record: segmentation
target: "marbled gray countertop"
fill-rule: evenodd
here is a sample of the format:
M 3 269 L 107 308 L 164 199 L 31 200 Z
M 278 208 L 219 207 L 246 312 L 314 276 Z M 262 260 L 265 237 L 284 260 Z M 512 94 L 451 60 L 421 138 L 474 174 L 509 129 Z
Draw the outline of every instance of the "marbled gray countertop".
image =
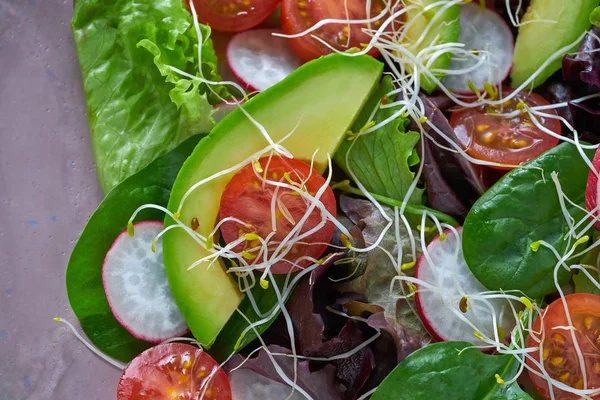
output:
M 0 400 L 76 399 L 97 400 L 114 399 L 120 372 L 93 355 L 62 325 L 51 321 L 56 315 L 77 323 L 70 309 L 65 290 L 65 268 L 72 248 L 87 219 L 102 198 L 92 159 L 82 84 L 70 27 L 73 6 L 71 0 L 0 0 Z

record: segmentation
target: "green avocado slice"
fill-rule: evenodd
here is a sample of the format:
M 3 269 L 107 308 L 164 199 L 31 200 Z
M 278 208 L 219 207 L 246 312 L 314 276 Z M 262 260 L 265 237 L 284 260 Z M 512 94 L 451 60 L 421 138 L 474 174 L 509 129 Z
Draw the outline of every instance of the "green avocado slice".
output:
M 460 25 L 459 17 L 460 15 L 460 7 L 458 4 L 450 5 L 440 5 L 422 13 L 422 9 L 439 1 L 437 0 L 408 0 L 406 3 L 407 7 L 415 7 L 407 10 L 405 18 L 408 24 L 406 30 L 403 42 L 411 52 L 415 56 L 428 47 L 457 41 L 459 37 Z M 452 57 L 451 53 L 446 53 L 433 60 L 428 68 L 442 70 L 448 68 Z M 421 72 L 420 76 L 421 82 L 421 89 L 427 93 L 432 93 L 438 86 L 432 80 Z M 426 57 L 420 57 L 423 64 L 426 65 L 431 61 Z M 439 73 L 434 75 L 441 80 L 444 75 Z
M 282 143 L 295 157 L 307 161 L 319 148 L 314 167 L 322 173 L 328 165 L 327 155 L 332 155 L 380 79 L 383 69 L 383 64 L 368 56 L 353 57 L 335 54 L 310 62 L 301 67 L 283 81 L 248 101 L 243 107 L 252 117 L 263 125 L 275 143 L 295 129 L 294 133 Z M 209 267 L 207 262 L 188 270 L 189 266 L 210 253 L 196 242 L 183 229 L 172 229 L 163 236 L 163 248 L 167 277 L 176 302 L 196 339 L 204 346 L 209 347 L 241 301 L 243 296 L 221 260 Z M 236 109 L 221 121 L 206 138 L 201 141 L 181 169 L 172 189 L 168 210 L 176 212 L 187 190 L 201 180 L 239 164 L 268 145 L 267 140 L 240 109 Z M 180 220 L 189 227 L 193 218 L 198 220 L 197 232 L 207 237 L 214 228 L 217 220 L 221 194 L 234 172 L 215 179 L 193 191 L 180 210 Z M 174 222 L 167 216 L 165 224 L 170 226 Z
M 575 42 L 591 26 L 590 15 L 594 9 L 599 4 L 599 0 L 533 0 L 521 21 L 528 24 L 520 26 L 516 40 L 513 61 L 513 67 L 511 72 L 512 86 L 517 87 L 523 84 L 528 79 L 557 51 Z M 558 57 L 543 70 L 535 79 L 531 87 L 537 87 L 545 81 L 555 72 L 561 68 L 563 55 L 577 50 L 577 45 L 574 45 Z M 544 20 L 556 22 L 542 22 Z

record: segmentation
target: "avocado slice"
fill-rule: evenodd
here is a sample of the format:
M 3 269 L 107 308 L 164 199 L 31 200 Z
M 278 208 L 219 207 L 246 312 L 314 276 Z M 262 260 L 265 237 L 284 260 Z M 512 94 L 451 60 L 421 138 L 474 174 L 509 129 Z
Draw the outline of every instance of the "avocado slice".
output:
M 424 49 L 433 45 L 455 42 L 459 39 L 460 24 L 459 20 L 460 12 L 460 7 L 457 3 L 449 7 L 445 5 L 435 7 L 419 15 L 423 8 L 440 1 L 438 0 L 405 0 L 406 6 L 418 6 L 407 10 L 405 17 L 406 22 L 411 24 L 406 30 L 403 42 L 411 52 L 412 54 L 416 55 Z M 431 69 L 445 69 L 449 66 L 452 56 L 450 53 L 446 53 L 435 60 L 429 67 Z M 421 74 L 421 89 L 427 93 L 433 92 L 438 86 L 432 80 L 423 74 Z M 435 21 L 427 33 L 424 32 L 435 17 Z M 435 74 L 436 77 L 441 80 L 444 74 Z M 422 64 L 427 65 L 429 59 L 424 59 Z M 424 40 L 419 40 L 424 33 Z
M 521 85 L 549 59 L 554 53 L 577 40 L 591 26 L 590 15 L 594 9 L 599 4 L 599 0 L 532 0 L 521 22 L 541 20 L 557 21 L 555 23 L 549 22 L 533 22 L 520 26 L 516 40 L 511 75 L 513 88 Z M 550 64 L 534 79 L 533 87 L 537 87 L 549 78 L 552 74 L 560 69 L 562 64 L 562 57 L 558 57 L 555 61 Z M 563 56 L 568 52 L 576 51 L 577 47 L 573 45 Z
M 332 155 L 380 79 L 384 64 L 368 56 L 351 57 L 333 54 L 305 64 L 284 80 L 248 101 L 242 106 L 252 117 L 262 124 L 276 143 L 295 128 L 295 133 L 282 143 L 296 158 L 309 161 L 315 150 L 319 149 L 314 166 L 321 173 L 328 165 L 327 154 Z M 191 270 L 187 270 L 194 262 L 208 255 L 208 251 L 196 242 L 183 229 L 172 229 L 163 236 L 163 248 L 167 277 L 176 302 L 196 339 L 204 346 L 209 347 L 241 301 L 243 296 L 221 260 L 208 269 L 208 263 L 201 264 Z M 199 181 L 236 165 L 268 145 L 265 138 L 240 109 L 236 109 L 224 118 L 197 146 L 180 171 L 172 189 L 168 210 L 175 212 L 188 189 Z M 221 194 L 234 172 L 216 179 L 192 192 L 180 212 L 180 220 L 190 227 L 193 217 L 198 221 L 197 233 L 207 236 L 214 228 L 217 220 Z M 173 222 L 167 216 L 165 224 L 170 226 Z

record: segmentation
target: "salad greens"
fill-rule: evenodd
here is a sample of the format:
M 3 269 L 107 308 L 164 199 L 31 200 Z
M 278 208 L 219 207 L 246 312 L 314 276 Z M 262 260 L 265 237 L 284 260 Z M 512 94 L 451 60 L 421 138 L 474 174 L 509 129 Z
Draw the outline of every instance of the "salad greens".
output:
M 394 369 L 390 375 L 382 382 L 373 396 L 371 400 L 405 400 L 422 399 L 477 400 L 485 399 L 494 400 L 521 400 L 532 399 L 529 395 L 521 390 L 517 383 L 507 384 L 499 383 L 497 379 L 507 381 L 514 376 L 517 364 L 513 356 L 509 355 L 487 355 L 475 348 L 469 343 L 461 342 L 443 342 L 429 345 L 413 353 Z
M 370 125 L 378 124 L 393 116 L 401 107 L 380 108 L 385 104 L 393 99 L 388 100 L 386 95 L 394 89 L 390 76 L 385 76 L 378 89 L 371 96 L 352 127 L 352 131 L 342 143 L 334 156 L 334 161 L 347 175 L 350 169 L 355 175 L 357 179 L 370 192 L 397 200 L 403 201 L 414 178 L 414 173 L 409 169 L 420 162 L 415 147 L 421 135 L 413 131 L 405 131 L 410 120 L 400 117 L 369 134 L 360 134 L 370 120 L 374 111 L 375 114 Z M 408 202 L 414 204 L 421 204 L 424 190 L 420 188 L 415 188 Z M 348 160 L 349 164 L 346 163 L 346 157 L 349 151 Z
M 184 1 L 77 0 L 72 25 L 84 81 L 93 147 L 100 182 L 107 195 L 85 226 L 69 260 L 66 275 L 68 298 L 85 334 L 106 355 L 127 362 L 152 345 L 133 337 L 114 317 L 103 290 L 102 269 L 106 254 L 137 208 L 150 203 L 158 207 L 142 210 L 136 220 L 163 220 L 168 203 L 166 226 L 175 221 L 187 230 L 170 230 L 163 240 L 172 247 L 166 258 L 171 289 L 191 329 L 213 359 L 225 363 L 230 379 L 243 372 L 246 380 L 263 378 L 288 386 L 293 375 L 295 390 L 317 399 L 353 399 L 372 392 L 372 399 L 531 400 L 515 380 L 521 368 L 512 350 L 544 350 L 532 335 L 516 349 L 497 348 L 496 355 L 486 354 L 468 342 L 431 343 L 438 337 L 424 312 L 423 291 L 443 290 L 423 280 L 423 256 L 434 260 L 432 238 L 447 239 L 443 230 L 464 220 L 462 243 L 463 257 L 476 279 L 492 291 L 462 296 L 453 316 L 458 320 L 481 299 L 502 298 L 517 305 L 512 311 L 528 332 L 542 298 L 557 292 L 557 285 L 573 284 L 574 292 L 600 294 L 600 290 L 582 272 L 559 268 L 555 277 L 558 258 L 571 250 L 594 212 L 585 198 L 593 152 L 565 142 L 544 153 L 522 143 L 522 129 L 536 130 L 533 116 L 555 108 L 547 119 L 562 118 L 562 136 L 599 140 L 596 121 L 600 120 L 600 29 L 598 8 L 589 17 L 593 27 L 581 43 L 579 52 L 562 58 L 562 80 L 555 75 L 537 91 L 555 102 L 503 99 L 502 82 L 487 82 L 483 92 L 468 81 L 477 98 L 467 105 L 447 92 L 436 99 L 422 94 L 435 86 L 421 70 L 414 74 L 401 61 L 403 48 L 384 37 L 376 47 L 387 63 L 397 62 L 380 81 L 383 64 L 367 56 L 331 55 L 300 68 L 294 77 L 248 102 L 214 129 L 213 105 L 231 95 L 220 82 L 209 26 L 195 27 Z M 524 83 L 537 70 L 539 84 L 560 65 L 557 32 L 575 36 L 588 25 L 588 13 L 599 0 L 581 1 L 562 16 L 560 29 L 543 39 L 542 52 L 532 59 L 529 49 L 539 47 L 540 24 L 525 24 L 537 9 L 552 16 L 565 9 L 562 1 L 533 2 L 511 7 L 511 1 L 497 0 L 511 15 L 502 16 L 519 28 L 512 84 Z M 433 8 L 433 0 L 406 8 L 417 51 L 434 76 L 461 74 L 441 68 L 454 56 L 480 57 L 479 49 L 458 51 L 467 45 L 457 42 L 460 8 L 454 0 Z M 259 161 L 263 144 L 274 154 L 283 148 L 301 160 L 308 160 L 317 146 L 332 153 L 344 135 L 334 157 L 336 183 L 322 183 L 330 203 L 301 194 L 326 166 L 326 156 L 315 159 L 315 169 L 299 184 L 286 172 L 274 172 Z M 315 232 L 339 222 L 318 244 L 329 248 L 315 257 L 306 251 L 316 237 L 293 228 L 270 249 L 282 218 L 301 230 L 308 218 L 301 210 L 289 209 L 283 195 L 300 196 L 323 218 Z M 528 162 L 507 173 L 484 166 L 485 154 L 458 138 L 470 123 L 470 140 L 478 133 L 484 150 L 499 152 L 496 167 L 508 164 L 506 157 L 517 152 Z M 268 236 L 262 237 L 263 220 L 226 215 L 222 194 L 229 188 L 248 201 L 234 208 L 271 217 Z M 304 257 L 315 268 L 304 276 L 280 274 L 266 281 L 273 251 L 292 266 Z M 598 280 L 598 248 L 568 259 L 567 264 L 581 263 Z M 262 182 L 228 180 L 242 167 L 266 178 Z M 472 110 L 478 119 L 498 113 L 498 130 L 458 111 Z M 239 223 L 229 243 L 221 236 L 225 222 Z M 483 339 L 475 320 L 462 340 Z M 404 99 L 415 119 L 397 115 L 402 106 L 389 104 Z M 501 327 L 491 342 L 515 342 Z M 281 302 L 276 294 L 297 276 L 297 280 Z M 195 327 L 210 326 L 210 340 L 203 341 Z M 262 192 L 268 193 L 270 207 L 252 202 Z M 352 196 L 364 196 L 360 183 L 380 204 Z M 468 155 L 453 150 L 447 143 L 462 145 Z M 270 174 L 278 190 L 265 189 Z M 579 387 L 579 376 L 567 375 L 574 387 Z M 430 31 L 437 18 L 445 23 Z M 190 266 L 199 267 L 191 280 Z M 459 117 L 471 122 L 457 125 Z
M 563 143 L 525 165 L 510 172 L 488 191 L 474 204 L 465 221 L 463 231 L 463 249 L 466 262 L 477 279 L 491 290 L 520 290 L 532 298 L 537 298 L 556 291 L 553 270 L 558 261 L 550 250 L 542 246 L 535 252 L 531 247 L 532 243 L 543 240 L 552 245 L 562 255 L 573 243 L 564 239 L 570 228 L 562 212 L 556 185 L 550 178 L 551 172 L 556 172 L 564 194 L 576 204 L 566 204 L 569 213 L 576 222 L 586 217 L 576 205 L 585 208 L 585 190 L 589 168 L 573 144 Z M 558 273 L 558 282 L 563 285 L 571 275 L 562 267 Z M 592 152 L 587 150 L 587 155 L 591 158 Z
M 166 65 L 174 66 L 195 76 L 198 69 L 197 38 L 190 15 L 181 0 L 159 0 L 152 2 L 135 2 L 124 0 L 78 0 L 75 5 L 72 27 L 83 77 L 96 167 L 102 188 L 106 194 L 120 182 L 138 171 L 154 159 L 172 149 L 189 137 L 209 130 L 213 125 L 211 102 L 217 102 L 216 98 L 208 95 L 206 85 L 177 77 Z M 202 69 L 204 78 L 218 82 L 217 63 L 210 37 L 210 28 L 202 25 Z M 216 87 L 222 95 L 227 94 L 222 87 Z

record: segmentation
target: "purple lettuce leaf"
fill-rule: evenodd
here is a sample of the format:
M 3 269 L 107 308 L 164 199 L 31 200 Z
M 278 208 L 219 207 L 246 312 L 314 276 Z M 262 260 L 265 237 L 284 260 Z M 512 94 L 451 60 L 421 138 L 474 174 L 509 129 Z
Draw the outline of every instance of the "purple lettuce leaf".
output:
M 431 339 L 414 310 L 414 302 L 410 300 L 398 299 L 390 295 L 390 282 L 398 274 L 388 255 L 382 250 L 376 249 L 368 253 L 366 268 L 362 275 L 351 281 L 336 285 L 336 288 L 345 294 L 353 293 L 363 297 L 358 299 L 350 297 L 347 301 L 338 300 L 338 304 L 349 314 L 365 317 L 370 314 L 382 316 L 374 319 L 377 328 L 382 328 L 391 333 L 397 346 L 397 361 L 401 361 L 404 357 L 424 344 L 429 343 Z M 387 223 L 378 210 L 370 201 L 341 196 L 339 205 L 343 212 L 355 223 L 363 226 L 362 234 L 367 244 L 375 242 Z M 379 245 L 395 256 L 398 246 L 394 230 L 389 230 Z M 411 246 L 405 229 L 402 225 L 400 229 L 401 245 L 403 249 L 403 263 L 412 261 Z M 420 255 L 420 243 L 418 231 L 413 231 L 416 241 L 417 259 Z M 393 215 L 392 210 L 384 207 L 389 214 Z M 384 319 L 387 323 L 383 324 Z
M 329 362 L 337 367 L 337 379 L 347 387 L 346 394 L 346 398 L 355 399 L 368 378 L 375 365 L 373 353 L 368 346 L 358 351 L 347 357 Z M 345 325 L 337 336 L 323 343 L 317 348 L 309 352 L 308 356 L 321 357 L 330 357 L 348 352 L 360 345 L 367 339 L 363 334 L 357 323 L 348 319 Z M 313 362 L 311 366 L 315 368 L 320 368 L 327 365 L 321 362 Z
M 580 47 L 578 52 L 575 56 L 567 55 L 563 58 L 563 66 L 562 64 L 563 78 L 567 81 L 576 82 L 581 81 L 587 84 L 600 88 L 600 44 L 596 38 L 600 33 L 600 28 L 593 27 L 588 35 L 584 39 Z
M 310 369 L 310 361 L 301 359 L 298 363 L 298 368 L 297 385 L 307 392 L 314 400 L 342 400 L 347 399 L 346 393 L 347 389 L 337 378 L 337 370 L 336 366 L 328 364 L 317 370 Z M 247 369 L 261 376 L 276 382 L 287 385 L 277 372 L 265 349 L 261 349 L 256 357 L 248 359 L 239 369 Z M 293 380 L 294 374 L 294 362 L 291 356 L 273 356 L 284 373 L 291 380 Z M 231 371 L 240 365 L 245 359 L 240 355 L 236 355 L 226 364 L 225 369 L 232 381 L 232 387 L 236 385 L 236 371 Z M 276 353 L 291 354 L 291 350 L 275 345 L 269 345 L 268 348 L 271 353 Z M 256 393 L 250 392 L 253 390 L 259 390 L 262 388 L 254 388 L 249 384 L 244 398 L 255 398 Z

